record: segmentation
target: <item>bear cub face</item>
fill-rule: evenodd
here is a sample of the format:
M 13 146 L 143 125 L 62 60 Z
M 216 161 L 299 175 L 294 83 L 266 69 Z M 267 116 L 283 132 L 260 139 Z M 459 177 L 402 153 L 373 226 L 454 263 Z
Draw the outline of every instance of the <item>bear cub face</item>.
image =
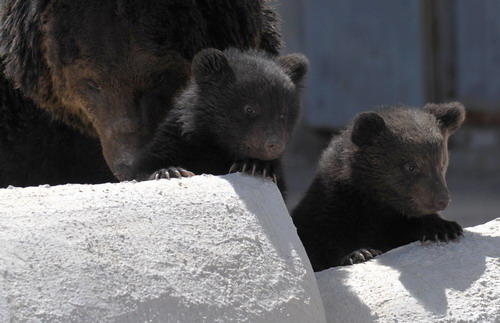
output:
M 272 160 L 280 157 L 285 148 L 300 111 L 300 91 L 301 83 L 307 69 L 307 60 L 303 55 L 293 54 L 280 57 L 273 61 L 265 53 L 254 51 L 242 52 L 235 49 L 229 49 L 223 52 L 213 49 L 207 49 L 199 53 L 194 59 L 192 65 L 193 78 L 190 87 L 181 99 L 181 106 L 183 100 L 196 101 L 188 103 L 189 109 L 182 110 L 181 122 L 184 134 L 205 132 L 212 135 L 216 143 L 231 153 L 235 159 L 252 158 L 262 160 Z
M 274 58 L 264 52 L 253 50 L 242 51 L 230 48 L 223 51 L 212 49 L 206 49 L 199 52 L 192 61 L 192 73 L 188 85 L 178 96 L 172 110 L 160 126 L 152 141 L 142 152 L 132 168 L 131 179 L 182 177 L 203 173 L 220 175 L 237 170 L 260 173 L 265 177 L 269 176 L 279 181 L 281 168 L 280 159 L 287 144 L 301 108 L 301 93 L 302 84 L 308 65 L 307 59 L 302 54 L 292 54 Z
M 459 104 L 429 104 L 424 107 L 424 112 L 415 109 L 393 108 L 385 108 L 378 112 L 367 112 L 359 114 L 354 121 L 351 132 L 351 140 L 356 147 L 352 159 L 351 167 L 353 184 L 372 194 L 378 200 L 383 201 L 403 214 L 410 216 L 417 216 L 435 213 L 445 209 L 451 200 L 445 179 L 448 162 L 448 153 L 447 144 L 448 136 L 460 127 L 465 117 L 465 112 L 463 106 Z
M 292 212 L 293 221 L 315 271 L 341 265 L 348 265 L 363 262 L 394 248 L 416 241 L 445 242 L 457 240 L 464 234 L 458 223 L 441 218 L 437 212 L 445 209 L 450 201 L 450 195 L 445 180 L 448 158 L 447 142 L 450 135 L 460 127 L 465 117 L 465 109 L 459 102 L 443 104 L 427 104 L 423 110 L 404 107 L 387 107 L 377 111 L 360 113 L 345 131 L 333 138 L 320 160 L 317 176 L 298 205 Z

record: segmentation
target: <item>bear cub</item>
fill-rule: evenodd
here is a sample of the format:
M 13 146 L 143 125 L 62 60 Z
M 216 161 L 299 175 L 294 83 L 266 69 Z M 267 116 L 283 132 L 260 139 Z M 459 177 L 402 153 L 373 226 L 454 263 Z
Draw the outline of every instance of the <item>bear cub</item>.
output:
M 129 177 L 141 180 L 155 178 L 185 177 L 203 173 L 219 175 L 234 171 L 260 173 L 264 177 L 273 177 L 280 187 L 284 185 L 281 173 L 280 157 L 284 151 L 301 109 L 301 85 L 308 67 L 308 60 L 302 54 L 292 54 L 274 58 L 263 52 L 254 50 L 242 51 L 230 48 L 223 51 L 212 49 L 201 50 L 192 61 L 192 75 L 189 84 L 179 95 L 174 107 L 160 126 L 151 142 L 146 146 L 133 166 Z
M 455 102 L 446 104 L 427 104 L 423 110 L 405 107 L 386 107 L 376 112 L 366 112 L 358 114 L 352 123 L 339 135 L 333 138 L 321 157 L 316 177 L 298 206 L 292 212 L 293 220 L 315 272 L 331 267 L 363 262 L 389 250 L 418 240 L 434 242 L 456 240 L 463 234 L 461 226 L 455 222 L 442 219 L 437 212 L 446 209 L 451 199 L 445 180 L 448 163 L 447 138 L 460 127 L 465 117 L 465 110 L 462 104 Z

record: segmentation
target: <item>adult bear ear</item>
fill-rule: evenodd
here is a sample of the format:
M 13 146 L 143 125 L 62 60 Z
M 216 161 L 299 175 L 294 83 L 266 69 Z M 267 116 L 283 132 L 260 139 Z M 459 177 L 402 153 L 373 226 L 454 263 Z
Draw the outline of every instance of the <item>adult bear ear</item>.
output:
M 439 122 L 439 127 L 443 133 L 451 134 L 459 129 L 465 119 L 465 107 L 461 103 L 457 102 L 450 102 L 452 103 L 439 104 L 435 104 L 431 103 L 424 105 L 424 111 L 434 115 Z
M 300 84 L 303 80 L 307 72 L 309 63 L 307 58 L 303 54 L 296 53 L 278 57 L 277 60 L 278 64 L 283 68 L 285 72 L 291 79 L 294 84 Z
M 382 117 L 378 113 L 374 112 L 362 112 L 356 116 L 355 121 L 354 119 L 351 135 L 351 139 L 353 143 L 360 147 L 368 146 L 372 144 L 375 138 L 385 129 L 386 129 L 386 125 Z
M 192 64 L 192 72 L 195 79 L 196 83 L 201 85 L 206 84 L 220 84 L 224 82 L 232 82 L 235 78 L 234 73 L 226 57 L 222 51 L 211 48 L 204 49 L 197 53 L 193 59 Z

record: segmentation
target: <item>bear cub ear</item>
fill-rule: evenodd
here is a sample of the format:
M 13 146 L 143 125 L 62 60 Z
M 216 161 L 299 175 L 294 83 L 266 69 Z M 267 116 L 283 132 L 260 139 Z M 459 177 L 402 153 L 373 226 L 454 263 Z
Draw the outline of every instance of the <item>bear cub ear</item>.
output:
M 192 72 L 197 84 L 211 84 L 231 81 L 235 79 L 234 73 L 226 57 L 222 51 L 211 48 L 204 49 L 197 53 L 193 59 L 192 64 Z
M 461 103 L 457 102 L 450 102 L 452 103 L 439 104 L 435 104 L 431 103 L 424 105 L 424 111 L 425 111 L 435 116 L 439 123 L 442 132 L 446 132 L 449 134 L 451 134 L 460 128 L 465 118 L 465 107 Z
M 386 127 L 386 125 L 383 119 L 378 113 L 374 112 L 363 112 L 358 114 L 354 121 L 352 129 L 351 138 L 352 142 L 358 146 L 361 147 L 370 145 L 373 141 Z
M 290 77 L 293 83 L 297 85 L 303 81 L 304 77 L 307 72 L 309 63 L 307 58 L 302 54 L 295 53 L 279 57 L 277 59 L 278 64 L 284 69 L 286 74 Z

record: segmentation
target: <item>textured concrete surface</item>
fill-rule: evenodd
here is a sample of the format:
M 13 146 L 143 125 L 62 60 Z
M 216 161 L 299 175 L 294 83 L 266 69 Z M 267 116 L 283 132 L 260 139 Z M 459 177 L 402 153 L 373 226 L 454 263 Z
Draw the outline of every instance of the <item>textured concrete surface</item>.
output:
M 500 322 L 500 217 L 485 224 L 466 229 L 464 238 L 455 243 L 422 245 L 416 243 L 393 250 L 366 263 L 346 267 L 329 269 L 316 274 L 326 313 L 328 322 L 397 322 L 401 323 L 432 322 Z
M 199 176 L 187 179 L 121 183 L 117 184 L 48 186 L 4 189 L 0 191 L 0 322 L 247 322 L 325 322 L 324 312 L 313 272 L 276 185 L 268 180 L 237 174 L 219 177 Z

